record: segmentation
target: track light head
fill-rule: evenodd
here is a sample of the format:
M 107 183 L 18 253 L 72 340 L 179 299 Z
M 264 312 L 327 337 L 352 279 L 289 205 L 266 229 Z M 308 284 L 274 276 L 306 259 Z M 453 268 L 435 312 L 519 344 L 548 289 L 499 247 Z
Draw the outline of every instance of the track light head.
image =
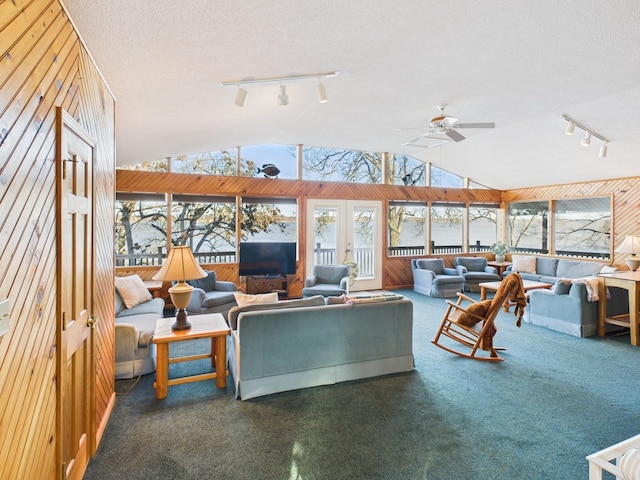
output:
M 237 91 L 234 103 L 238 106 L 240 107 L 244 107 L 246 103 L 248 95 L 248 91 L 242 88 L 241 88 L 239 84 L 237 87 Z
M 328 101 L 325 85 L 320 81 L 317 87 L 318 102 L 321 103 L 327 103 Z
M 581 145 L 587 147 L 590 145 L 591 141 L 591 132 L 587 131 L 586 132 L 584 139 L 581 141 Z
M 607 154 L 607 142 L 603 142 L 599 150 L 599 157 L 601 158 L 605 158 Z
M 289 102 L 289 98 L 286 92 L 286 86 L 284 85 L 280 85 L 280 92 L 277 98 L 277 104 L 282 106 L 286 106 Z
M 569 121 L 565 132 L 567 136 L 568 135 L 572 135 L 574 132 L 575 127 L 575 123 L 573 121 Z

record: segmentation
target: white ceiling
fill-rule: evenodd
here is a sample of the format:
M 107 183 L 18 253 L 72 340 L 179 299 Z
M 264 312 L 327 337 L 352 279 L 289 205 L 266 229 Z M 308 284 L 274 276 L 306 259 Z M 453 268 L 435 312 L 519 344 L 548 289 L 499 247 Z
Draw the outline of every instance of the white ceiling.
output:
M 128 164 L 185 154 L 267 143 L 297 144 L 398 153 L 413 156 L 492 188 L 503 189 L 634 176 L 640 176 L 640 3 L 635 0 L 483 0 L 428 1 L 424 0 L 191 0 L 187 2 L 162 0 L 62 0 L 116 98 L 117 164 Z M 401 145 L 422 132 L 397 128 L 425 126 L 441 102 L 449 104 L 445 112 L 463 122 L 495 122 L 495 129 L 464 129 L 466 140 L 431 149 Z M 234 105 L 235 87 L 221 87 L 223 81 L 317 73 L 339 69 L 340 75 L 324 80 L 330 102 L 318 104 L 315 79 L 286 83 L 290 105 L 277 106 L 278 84 L 246 85 L 249 95 L 245 108 Z M 563 112 L 610 141 L 607 158 L 598 158 L 599 140 L 594 139 L 590 148 L 581 147 L 582 130 L 568 137 Z

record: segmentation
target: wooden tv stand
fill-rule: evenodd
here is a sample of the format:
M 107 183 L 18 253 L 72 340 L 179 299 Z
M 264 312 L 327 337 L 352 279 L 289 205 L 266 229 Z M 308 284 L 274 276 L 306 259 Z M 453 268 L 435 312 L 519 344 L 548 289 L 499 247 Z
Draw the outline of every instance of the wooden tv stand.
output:
M 289 281 L 288 276 L 284 275 L 279 276 L 275 275 L 250 275 L 244 277 L 245 287 L 245 293 L 250 294 L 256 294 L 277 292 L 280 300 L 285 300 L 289 298 Z

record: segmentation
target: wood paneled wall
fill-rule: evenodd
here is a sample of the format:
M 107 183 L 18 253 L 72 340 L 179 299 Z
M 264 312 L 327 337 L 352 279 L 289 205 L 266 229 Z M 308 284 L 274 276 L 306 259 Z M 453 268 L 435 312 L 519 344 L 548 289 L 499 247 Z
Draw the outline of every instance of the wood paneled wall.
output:
M 620 245 L 625 235 L 640 235 L 640 176 L 627 178 L 561 185 L 555 185 L 507 191 L 503 193 L 503 201 L 507 202 L 528 200 L 573 199 L 588 197 L 613 196 L 612 229 L 611 241 L 614 248 Z M 623 270 L 628 269 L 624 261 L 626 256 L 614 253 L 611 264 Z
M 59 0 L 16 0 L 0 2 L 0 236 L 0 299 L 10 298 L 11 329 L 0 341 L 0 479 L 60 479 L 61 473 L 56 467 L 56 381 L 55 358 L 56 265 L 54 156 L 55 152 L 55 107 L 62 106 L 97 140 L 97 156 L 94 164 L 96 205 L 94 228 L 96 249 L 94 313 L 98 319 L 97 342 L 98 371 L 94 434 L 98 441 L 114 397 L 113 346 L 113 211 L 115 177 L 114 99 L 81 43 Z

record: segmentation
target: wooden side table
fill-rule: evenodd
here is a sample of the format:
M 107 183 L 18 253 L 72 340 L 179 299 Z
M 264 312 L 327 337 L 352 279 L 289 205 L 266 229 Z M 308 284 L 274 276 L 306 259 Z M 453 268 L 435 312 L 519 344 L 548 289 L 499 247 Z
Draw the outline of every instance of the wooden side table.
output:
M 640 345 L 639 326 L 640 290 L 640 271 L 627 271 L 608 274 L 602 274 L 598 275 L 599 281 L 599 304 L 598 327 L 598 335 L 602 337 L 605 336 L 606 328 L 607 323 L 630 328 L 630 339 L 631 345 L 636 346 Z M 629 306 L 629 314 L 618 315 L 611 317 L 607 317 L 607 298 L 606 291 L 607 287 L 618 287 L 628 290 Z
M 163 283 L 162 281 L 158 281 L 149 280 L 142 282 L 144 283 L 146 288 L 147 288 L 154 298 L 159 298 L 161 294 Z
M 508 266 L 512 265 L 512 262 L 505 261 L 501 262 L 493 261 L 488 261 L 487 266 L 492 266 L 496 268 L 498 272 L 498 275 L 501 277 Z
M 222 314 L 189 315 L 188 319 L 191 324 L 191 329 L 176 331 L 170 330 L 175 318 L 163 318 L 158 320 L 152 341 L 157 345 L 157 356 L 156 379 L 154 386 L 156 390 L 156 398 L 163 399 L 168 396 L 168 386 L 216 378 L 217 388 L 226 388 L 226 377 L 228 373 L 226 366 L 226 336 L 231 332 Z M 206 359 L 211 357 L 211 365 L 215 367 L 215 372 L 172 379 L 168 378 L 170 364 L 182 362 Z M 202 339 L 203 338 L 211 338 L 211 353 L 200 354 L 180 357 L 170 358 L 169 353 L 169 347 L 171 343 Z

